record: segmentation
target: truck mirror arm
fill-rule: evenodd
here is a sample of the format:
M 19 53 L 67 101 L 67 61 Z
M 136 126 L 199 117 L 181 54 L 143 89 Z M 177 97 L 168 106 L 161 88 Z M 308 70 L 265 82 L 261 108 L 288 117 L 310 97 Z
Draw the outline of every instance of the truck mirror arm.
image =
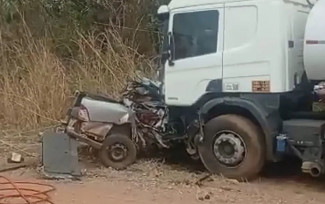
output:
M 308 4 L 310 7 L 311 8 L 315 5 L 313 4 L 312 4 L 310 0 L 306 0 Z
M 169 66 L 173 66 L 175 65 L 174 61 L 175 51 L 175 44 L 174 37 L 171 31 L 170 33 L 169 31 L 168 36 L 168 51 L 167 49 L 168 60 Z

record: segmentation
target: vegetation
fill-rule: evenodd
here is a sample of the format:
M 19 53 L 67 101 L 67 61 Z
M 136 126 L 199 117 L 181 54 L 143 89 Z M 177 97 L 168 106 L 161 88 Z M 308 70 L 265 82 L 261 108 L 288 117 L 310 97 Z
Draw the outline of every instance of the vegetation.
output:
M 151 75 L 155 70 L 153 61 L 156 55 L 160 40 L 155 14 L 158 6 L 169 0 L 136 0 L 128 1 L 120 0 L 116 1 L 106 0 L 0 0 L 0 117 L 1 123 L 23 129 L 29 129 L 43 124 L 56 122 L 63 117 L 71 101 L 75 89 L 109 94 L 116 97 L 124 87 L 126 80 L 142 75 Z

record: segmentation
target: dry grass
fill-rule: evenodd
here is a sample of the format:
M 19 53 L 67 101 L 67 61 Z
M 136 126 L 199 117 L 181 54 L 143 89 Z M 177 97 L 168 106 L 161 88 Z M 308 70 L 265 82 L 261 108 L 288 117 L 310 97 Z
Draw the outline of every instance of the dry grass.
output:
M 80 90 L 108 94 L 116 98 L 124 87 L 127 80 L 143 75 L 149 76 L 153 73 L 152 62 L 147 56 L 155 56 L 154 33 L 142 31 L 151 27 L 149 16 L 161 0 L 150 1 L 113 2 L 108 0 L 97 1 L 99 7 L 91 7 L 89 2 L 83 7 L 75 1 L 62 1 L 63 8 L 58 12 L 53 1 L 40 1 L 36 0 L 20 1 L 0 1 L 0 119 L 0 126 L 20 131 L 28 130 L 57 123 L 64 115 L 73 98 L 72 97 L 74 90 Z M 85 10 L 92 9 L 86 16 L 78 11 L 79 7 Z M 131 30 L 125 27 L 132 27 L 136 30 Z
M 145 72 L 149 73 L 151 69 L 146 70 L 141 67 L 150 67 L 150 61 L 147 60 L 134 49 L 124 44 L 119 33 L 113 30 L 108 30 L 95 34 L 84 35 L 80 34 L 79 40 L 75 43 L 78 48 L 77 56 L 72 59 L 67 60 L 59 57 L 52 51 L 53 45 L 50 40 L 45 39 L 34 38 L 30 33 L 26 25 L 23 29 L 21 38 L 10 38 L 11 34 L 2 29 L 0 36 L 0 94 L 1 98 L 0 103 L 0 119 L 2 124 L 10 125 L 22 129 L 27 129 L 34 128 L 42 124 L 54 123 L 62 118 L 71 101 L 71 96 L 76 89 L 109 94 L 116 97 L 124 86 L 127 79 L 133 78 L 140 74 Z

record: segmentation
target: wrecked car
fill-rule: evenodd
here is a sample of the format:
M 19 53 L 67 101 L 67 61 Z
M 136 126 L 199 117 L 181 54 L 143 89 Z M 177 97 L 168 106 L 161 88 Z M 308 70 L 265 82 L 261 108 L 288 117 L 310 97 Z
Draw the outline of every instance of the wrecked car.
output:
M 134 139 L 135 120 L 133 111 L 124 105 L 122 101 L 118 101 L 105 96 L 97 95 L 84 92 L 76 93 L 76 99 L 73 107 L 68 111 L 67 118 L 65 121 L 65 131 L 67 135 L 89 145 L 93 148 L 99 150 L 98 153 L 99 158 L 104 165 L 118 169 L 122 169 L 134 162 L 136 160 L 137 150 L 137 146 Z
M 111 167 L 117 169 L 123 169 L 135 162 L 138 152 L 152 145 L 158 146 L 161 148 L 170 148 L 170 141 L 163 135 L 172 135 L 176 130 L 169 126 L 168 119 L 168 110 L 161 96 L 159 85 L 147 79 L 144 79 L 139 82 L 135 81 L 130 82 L 123 93 L 121 100 L 115 100 L 109 97 L 85 92 L 76 92 L 76 98 L 73 107 L 69 109 L 67 116 L 63 123 L 64 127 L 64 132 L 72 138 L 87 144 L 98 151 L 98 156 L 101 162 L 107 167 Z

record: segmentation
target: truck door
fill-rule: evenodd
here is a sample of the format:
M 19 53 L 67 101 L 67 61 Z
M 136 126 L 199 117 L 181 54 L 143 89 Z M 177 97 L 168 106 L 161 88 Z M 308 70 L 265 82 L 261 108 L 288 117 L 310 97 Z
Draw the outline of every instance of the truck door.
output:
M 171 62 L 166 62 L 165 69 L 165 97 L 167 105 L 184 106 L 189 106 L 193 104 L 210 88 L 222 91 L 222 84 L 218 83 L 222 77 L 223 45 L 223 34 L 224 8 L 223 4 L 214 5 L 194 7 L 178 9 L 171 12 L 170 18 L 169 31 L 172 35 L 171 39 L 173 52 Z

